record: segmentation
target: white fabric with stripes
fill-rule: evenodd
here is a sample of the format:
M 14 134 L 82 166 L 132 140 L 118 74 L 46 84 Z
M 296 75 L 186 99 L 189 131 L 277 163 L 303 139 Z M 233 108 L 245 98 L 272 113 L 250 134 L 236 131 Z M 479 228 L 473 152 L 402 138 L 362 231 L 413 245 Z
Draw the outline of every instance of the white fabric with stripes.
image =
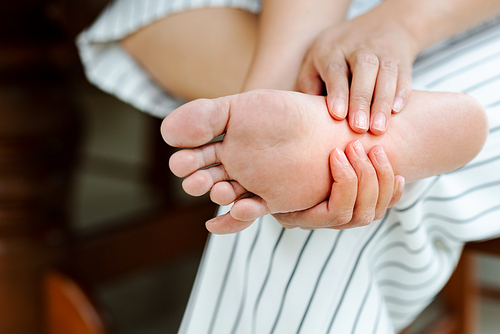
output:
M 477 157 L 462 169 L 407 185 L 402 199 L 383 219 L 363 228 L 342 231 L 328 230 L 305 231 L 297 229 L 285 230 L 270 216 L 263 217 L 240 234 L 210 237 L 179 333 L 184 334 L 261 334 L 394 333 L 405 327 L 430 303 L 449 277 L 457 262 L 464 242 L 500 236 L 500 21 L 492 21 L 434 47 L 420 57 L 414 67 L 414 88 L 424 90 L 466 92 L 479 100 L 487 111 L 490 123 L 490 133 L 486 145 Z M 202 1 L 144 1 L 122 0 L 111 5 L 94 25 L 80 36 L 78 42 L 89 79 L 102 88 L 152 114 L 163 116 L 179 103 L 164 94 L 116 43 L 117 39 L 168 13 L 209 4 Z M 210 6 L 231 5 L 258 12 L 259 2 L 211 0 Z M 357 10 L 367 10 L 370 1 L 356 2 Z

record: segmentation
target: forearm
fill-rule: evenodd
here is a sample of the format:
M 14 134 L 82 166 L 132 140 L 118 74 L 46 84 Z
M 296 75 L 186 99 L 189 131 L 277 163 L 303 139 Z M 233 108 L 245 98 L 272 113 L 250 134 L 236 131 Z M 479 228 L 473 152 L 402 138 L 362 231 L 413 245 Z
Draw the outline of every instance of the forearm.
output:
M 414 39 L 417 54 L 432 44 L 472 27 L 493 17 L 500 14 L 500 1 L 496 0 L 444 0 L 440 1 L 432 0 L 423 0 L 419 1 L 407 0 L 387 0 L 366 15 L 372 15 L 380 20 L 391 20 L 396 22 L 406 29 Z
M 268 0 L 263 2 L 262 12 L 259 18 L 257 44 L 252 64 L 243 88 L 245 91 L 258 88 L 267 88 L 292 90 L 301 64 L 305 54 L 311 43 L 323 29 L 342 20 L 346 14 L 350 0 L 316 0 L 312 1 L 290 0 Z

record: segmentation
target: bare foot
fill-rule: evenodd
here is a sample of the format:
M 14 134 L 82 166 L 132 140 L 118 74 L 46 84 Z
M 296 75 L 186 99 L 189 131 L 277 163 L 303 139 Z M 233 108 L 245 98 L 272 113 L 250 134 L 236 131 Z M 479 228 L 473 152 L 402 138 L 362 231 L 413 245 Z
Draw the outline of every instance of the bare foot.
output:
M 185 105 L 170 115 L 162 125 L 162 133 L 167 143 L 173 146 L 184 147 L 201 146 L 224 132 L 225 136 L 222 142 L 212 143 L 196 149 L 177 152 L 171 159 L 170 166 L 174 174 L 181 177 L 187 176 L 200 168 L 216 164 L 221 165 L 196 172 L 184 181 L 183 187 L 188 194 L 201 195 L 210 190 L 219 180 L 237 180 L 231 187 L 226 182 L 213 189 L 214 196 L 219 204 L 229 204 L 238 196 L 247 191 L 258 195 L 263 199 L 268 211 L 273 213 L 294 211 L 308 208 L 328 198 L 332 182 L 329 166 L 329 156 L 334 147 L 345 141 L 347 129 L 339 126 L 325 111 L 325 98 L 312 98 L 303 94 L 280 91 L 261 90 L 214 100 L 197 100 Z
M 396 174 L 401 174 L 409 181 L 452 170 L 460 167 L 475 156 L 483 144 L 487 131 L 484 113 L 476 101 L 462 94 L 414 92 L 405 111 L 394 117 L 389 132 L 383 136 L 352 133 L 345 121 L 335 121 L 329 115 L 324 98 L 292 92 L 264 90 L 250 92 L 212 100 L 196 100 L 181 107 L 168 116 L 162 124 L 162 134 L 168 144 L 178 147 L 195 147 L 194 149 L 181 151 L 173 155 L 170 162 L 171 172 L 180 177 L 190 176 L 184 180 L 183 187 L 188 194 L 201 195 L 211 190 L 214 201 L 220 204 L 229 204 L 243 194 L 249 192 L 259 196 L 237 200 L 231 211 L 231 216 L 237 220 L 250 221 L 263 214 L 292 212 L 311 208 L 327 199 L 331 194 L 333 178 L 329 168 L 336 159 L 331 153 L 335 147 L 346 152 L 351 163 L 355 156 L 366 161 L 366 152 L 376 162 L 377 143 L 385 147 Z M 225 136 L 222 142 L 206 144 L 224 132 Z M 364 178 L 358 173 L 358 179 Z

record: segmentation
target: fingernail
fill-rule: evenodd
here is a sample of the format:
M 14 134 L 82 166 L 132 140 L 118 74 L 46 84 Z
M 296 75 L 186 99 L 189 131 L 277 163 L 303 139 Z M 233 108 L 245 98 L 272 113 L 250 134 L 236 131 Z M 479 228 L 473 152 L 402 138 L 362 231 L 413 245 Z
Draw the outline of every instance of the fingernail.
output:
M 398 185 L 398 189 L 400 193 L 402 193 L 404 189 L 405 183 L 405 179 L 406 178 L 402 177 L 401 178 Z
M 362 111 L 360 110 L 356 112 L 354 116 L 354 126 L 359 129 L 367 130 L 368 128 L 367 118 L 365 113 Z
M 343 165 L 349 165 L 349 162 L 344 152 L 337 148 L 335 150 L 335 155 L 338 162 Z
M 346 114 L 345 104 L 343 100 L 341 99 L 336 98 L 332 101 L 331 105 L 331 109 L 332 111 L 337 117 L 342 119 L 345 118 Z
M 367 155 L 362 145 L 359 140 L 356 140 L 353 144 L 354 149 L 357 156 L 362 160 L 363 160 L 367 159 Z
M 381 148 L 376 149 L 374 153 L 375 153 L 375 156 L 378 163 L 383 166 L 388 164 L 388 159 L 383 148 L 379 147 Z
M 383 132 L 386 130 L 386 122 L 387 120 L 385 114 L 380 112 L 376 114 L 375 115 L 372 122 L 372 128 L 377 130 Z
M 400 97 L 396 97 L 394 100 L 394 101 L 392 109 L 395 113 L 399 113 L 401 111 L 403 103 L 403 99 Z

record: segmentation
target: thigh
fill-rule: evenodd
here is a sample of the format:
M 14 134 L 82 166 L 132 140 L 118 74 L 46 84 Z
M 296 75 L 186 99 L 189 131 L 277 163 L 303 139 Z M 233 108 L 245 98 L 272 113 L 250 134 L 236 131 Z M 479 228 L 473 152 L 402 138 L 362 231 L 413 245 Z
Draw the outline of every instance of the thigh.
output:
M 168 16 L 151 24 L 122 40 L 122 45 L 165 90 L 184 99 L 209 98 L 232 94 L 240 92 L 254 52 L 257 32 L 257 16 L 244 10 L 232 8 L 204 8 L 182 12 Z

